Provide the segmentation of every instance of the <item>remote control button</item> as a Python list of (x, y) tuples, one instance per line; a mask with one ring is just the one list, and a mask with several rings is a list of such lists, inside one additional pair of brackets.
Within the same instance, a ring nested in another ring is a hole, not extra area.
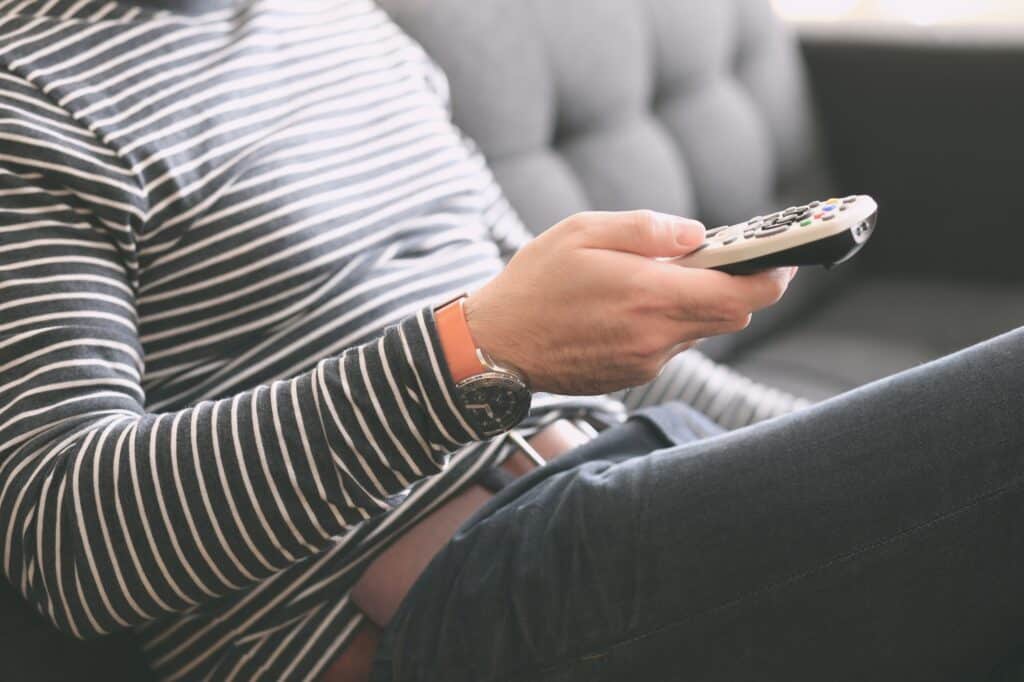
[(699, 246), (691, 251), (688, 255), (692, 255), (700, 252), (710, 247), (710, 243), (704, 242)]
[(808, 205), (809, 208), (814, 209), (820, 206), (822, 202), (816, 201), (812, 202)]
[(816, 219), (820, 219), (825, 215), (823, 212), (819, 212), (813, 216), (815, 220)]
[(822, 220), (824, 221), (828, 221), (833, 219), (837, 216), (833, 213), (832, 214), (828, 214), (823, 217)]
[(738, 241), (739, 237), (738, 235), (733, 235), (722, 241), (722, 246), (727, 246)]
[(823, 211), (833, 211), (837, 208), (836, 207), (835, 205), (828, 205), (823, 207)]
[(794, 221), (802, 221), (811, 216), (811, 210), (804, 210), (798, 215), (794, 216)]
[(809, 219), (807, 219), (800, 223), (800, 225), (804, 227), (809, 226), (813, 224), (813, 220)]
[(849, 206), (845, 205), (844, 205), (839, 208), (840, 213), (841, 212), (844, 212), (849, 210)]
[(705, 234), (706, 238), (712, 238), (718, 235), (726, 230), (730, 226), (719, 226), (707, 230)]
[(755, 235), (757, 239), (775, 235), (787, 231), (789, 228), (788, 224), (783, 226), (761, 230)]
[(857, 195), (852, 195), (842, 200), (846, 204), (850, 204), (855, 203), (857, 199)]

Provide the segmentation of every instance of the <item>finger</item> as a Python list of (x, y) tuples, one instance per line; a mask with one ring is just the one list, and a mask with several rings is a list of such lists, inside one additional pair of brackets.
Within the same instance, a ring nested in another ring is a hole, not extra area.
[(731, 284), (742, 300), (750, 306), (749, 312), (755, 312), (776, 304), (786, 292), (793, 275), (791, 268), (776, 268), (751, 275), (739, 276), (731, 276)]
[(573, 228), (582, 240), (585, 247), (618, 251), (649, 257), (676, 257), (690, 253), (704, 242), (705, 228), (699, 221), (644, 210), (624, 212), (593, 212), (580, 214), (569, 221)]
[(670, 311), (670, 315), (676, 319), (701, 322), (732, 321), (777, 303), (785, 292), (790, 280), (790, 271), (786, 269), (774, 269), (752, 275), (736, 276), (716, 271), (680, 267), (669, 263), (663, 263), (661, 269), (661, 280), (658, 286), (666, 295), (664, 300)]

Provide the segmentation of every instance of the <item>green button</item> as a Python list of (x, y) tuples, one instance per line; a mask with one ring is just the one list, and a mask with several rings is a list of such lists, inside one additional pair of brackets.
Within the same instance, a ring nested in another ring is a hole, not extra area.
[(813, 220), (809, 219), (804, 221), (801, 223), (801, 226), (810, 226), (813, 222)]

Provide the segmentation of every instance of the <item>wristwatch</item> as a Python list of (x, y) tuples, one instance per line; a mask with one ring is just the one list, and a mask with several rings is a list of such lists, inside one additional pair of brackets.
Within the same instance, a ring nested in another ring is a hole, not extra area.
[(435, 321), (451, 376), (456, 388), (456, 396), (470, 425), (481, 438), (489, 438), (507, 432), (522, 421), (528, 414), (531, 402), (531, 392), (523, 374), (514, 368), (499, 365), (483, 349), (478, 348), (472, 336), (464, 311), (465, 294), (435, 309)]

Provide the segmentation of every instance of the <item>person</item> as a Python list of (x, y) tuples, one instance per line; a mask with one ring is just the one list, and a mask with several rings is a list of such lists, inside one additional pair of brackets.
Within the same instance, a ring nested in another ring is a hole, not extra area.
[[(88, 0), (8, 0), (0, 3), (0, 505), (3, 572), (54, 627), (82, 639), (133, 627), (155, 673), (163, 679), (618, 680), (634, 674), (653, 679), (972, 679), (1016, 643), (1022, 549), (1015, 517), (1021, 503), (1021, 331), (817, 406), (729, 433), (689, 405), (673, 401), (626, 416), (623, 402), (605, 394), (653, 380), (667, 366), (687, 381), (708, 363), (688, 349), (701, 338), (735, 331), (784, 294), (794, 270), (741, 277), (677, 267), (660, 260), (699, 248), (704, 228), (694, 221), (647, 211), (577, 214), (530, 241), (476, 149), (449, 122), (444, 76), (370, 0), (302, 4), (268, 2), (143, 5)], [(749, 418), (788, 413), (800, 403), (783, 396), (763, 410), (719, 398)]]

